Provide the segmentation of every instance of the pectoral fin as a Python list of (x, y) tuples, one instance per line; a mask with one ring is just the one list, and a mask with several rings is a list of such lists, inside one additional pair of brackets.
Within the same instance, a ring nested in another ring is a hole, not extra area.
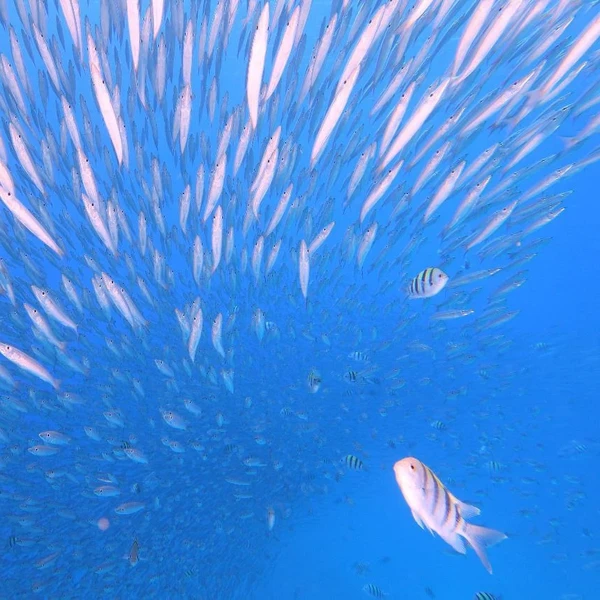
[(420, 527), (423, 529), (425, 528), (421, 519), (414, 510), (411, 509), (411, 512), (414, 519), (419, 526)]

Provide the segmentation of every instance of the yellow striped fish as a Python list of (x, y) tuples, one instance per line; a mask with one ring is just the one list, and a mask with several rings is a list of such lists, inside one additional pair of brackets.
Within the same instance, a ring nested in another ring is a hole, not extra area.
[(505, 534), (498, 531), (470, 524), (464, 520), (479, 515), (480, 510), (459, 500), (448, 491), (431, 469), (415, 458), (407, 457), (395, 463), (394, 468), (396, 480), (417, 524), (422, 528), (426, 527), (433, 535), (434, 532), (461, 554), (467, 553), (463, 537), (475, 551), (486, 569), (491, 575), (492, 569), (485, 552), (486, 547), (491, 546), (507, 538)]
[(407, 292), (410, 299), (415, 299), (428, 298), (436, 295), (443, 289), (448, 282), (449, 278), (443, 271), (438, 268), (434, 268), (428, 267), (422, 271), (410, 281)]

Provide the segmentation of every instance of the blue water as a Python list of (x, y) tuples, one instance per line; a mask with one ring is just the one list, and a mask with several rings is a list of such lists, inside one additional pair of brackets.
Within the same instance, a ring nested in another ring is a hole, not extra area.
[[(21, 359), (0, 354), (0, 598), (360, 599), (471, 599), (486, 591), (492, 599), (595, 600), (600, 584), (597, 463), (600, 450), (597, 408), (600, 366), (597, 260), (600, 250), (598, 127), (571, 149), (564, 143), (598, 119), (599, 103), (582, 107), (600, 95), (600, 44), (596, 39), (544, 99), (536, 96), (600, 12), (597, 2), (524, 1), (510, 26), (467, 80), (448, 92), (389, 167), (404, 162), (393, 182), (361, 224), (362, 205), (388, 171), (377, 172), (384, 128), (411, 81), (417, 83), (396, 136), (418, 110), (426, 90), (448, 77), (458, 44), (477, 1), (434, 1), (407, 31), (414, 3), (399, 1), (388, 25), (361, 60), (358, 79), (322, 153), (311, 165), (311, 152), (345, 66), (372, 19), (381, 18), (384, 2), (272, 2), (262, 86), (268, 85), (284, 29), (298, 5), (303, 25), (272, 98), (259, 98), (258, 123), (236, 175), (233, 167), (249, 112), (246, 88), (250, 49), (264, 2), (166, 2), (154, 40), (151, 2), (132, 3), (143, 40), (135, 69), (126, 2), (81, 3), (73, 38), (65, 15), (75, 4), (0, 1), (0, 179), (52, 241), (41, 242), (0, 188), (0, 346), (18, 348)], [(394, 477), (393, 465), (408, 455), (423, 461), (457, 498), (482, 509), (471, 522), (503, 531), (509, 539), (487, 550), (494, 574), (488, 574), (471, 548), (464, 557), (416, 524)], [(92, 85), (88, 32), (126, 141), (120, 163)], [(424, 212), (451, 170), (464, 160), (467, 170), (483, 151), (501, 142), (490, 162), (452, 192), (428, 222)], [(182, 55), (186, 28), (193, 33), (190, 128), (183, 153), (174, 127), (185, 86)], [(253, 188), (268, 141), (279, 127), (278, 166), (255, 218), (252, 213)], [(483, 108), (537, 67), (534, 82), (467, 136), (460, 132)], [(407, 298), (409, 281), (428, 266), (442, 268), (449, 284), (432, 298)], [(313, 54), (335, 14), (335, 33), (318, 77), (302, 102), (299, 97)], [(226, 151), (225, 181), (214, 208), (205, 215), (222, 133), (231, 116), (233, 125)], [(492, 179), (474, 209), (445, 238), (440, 234), (469, 190), (489, 174)], [(91, 195), (75, 145), (93, 172), (104, 235), (85, 212), (82, 194)], [(333, 230), (311, 254), (306, 298), (300, 284), (299, 252), (332, 222)], [(433, 153), (447, 141), (451, 150), (421, 190), (406, 198)], [(370, 112), (401, 66), (413, 57), (413, 70), (378, 113)], [(488, 239), (466, 249), (499, 210), (517, 200), (513, 212)], [(560, 125), (513, 168), (506, 167), (532, 133), (549, 131), (555, 117)], [(413, 168), (409, 164), (452, 114), (462, 115)], [(572, 163), (571, 173), (528, 200), (526, 194), (558, 168)], [(347, 188), (361, 154), (376, 149), (351, 199)], [(265, 234), (281, 198), (291, 184), (291, 199), (273, 233)], [(522, 61), (572, 18), (565, 32), (527, 66)], [(156, 66), (163, 46), (167, 60), (164, 97), (159, 101)], [(465, 60), (465, 66), (498, 17), (496, 4)], [(376, 223), (375, 241), (360, 265), (359, 246)], [(190, 330), (199, 317), (203, 327), (195, 354), (189, 349)], [(43, 289), (62, 311), (57, 318), (31, 288)], [(461, 286), (460, 278), (491, 268), (499, 272)], [(216, 209), (223, 213), (223, 239), (213, 242)], [(560, 207), (566, 210), (534, 232), (527, 229)], [(18, 155), (15, 131), (22, 136), (32, 165)], [(216, 14), (228, 15), (214, 30), (214, 52), (206, 53)], [(74, 110), (74, 131), (69, 131), (61, 98)], [(189, 184), (190, 208), (181, 218), (181, 196)], [(266, 259), (279, 241), (279, 254), (269, 274)], [(27, 306), (42, 318), (52, 333), (30, 319)], [(364, 468), (349, 469), (346, 456), (359, 458)], [(456, 319), (440, 319), (446, 311), (469, 311)], [(505, 193), (489, 194), (515, 174)], [(545, 10), (522, 25), (536, 5)], [(145, 246), (137, 223), (148, 224)], [(76, 298), (65, 289), (65, 277), (74, 285)], [(253, 266), (263, 236), (264, 254)], [(192, 255), (200, 243), (201, 267)], [(404, 56), (397, 54), (409, 34)]]

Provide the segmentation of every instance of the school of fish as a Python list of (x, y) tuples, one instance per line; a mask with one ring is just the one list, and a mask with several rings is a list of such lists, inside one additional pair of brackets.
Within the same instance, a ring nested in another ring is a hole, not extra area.
[[(443, 469), (458, 472), (469, 459), (496, 473), (504, 468), (486, 449), (494, 444), (482, 412), (473, 416), (481, 451), (466, 457), (452, 428), (472, 379), (494, 385), (512, 370), (503, 364), (519, 308), (510, 295), (524, 283), (571, 196), (568, 180), (599, 160), (600, 106), (600, 9), (598, 1), (532, 0), (389, 0), (374, 2), (291, 0), (101, 0), (92, 4), (73, 0), (0, 0), (0, 492), (6, 580), (18, 596), (76, 594), (98, 597), (152, 596), (242, 598), (268, 567), (255, 564), (308, 496), (326, 496), (348, 477), (367, 477), (378, 461), (391, 468), (415, 520), (463, 554), (468, 542), (491, 573), (485, 548), (507, 536), (466, 522), (480, 511), (453, 496), (428, 466), (408, 456), (404, 419), (421, 419), (420, 439), (453, 447)], [(409, 399), (434, 386), (446, 406)], [(360, 583), (355, 588), (377, 599), (388, 595), (378, 583)], [(587, 444), (576, 440), (565, 446), (564, 455), (587, 454)], [(163, 556), (176, 554), (175, 566), (160, 565)], [(439, 378), (427, 367), (444, 364)]]

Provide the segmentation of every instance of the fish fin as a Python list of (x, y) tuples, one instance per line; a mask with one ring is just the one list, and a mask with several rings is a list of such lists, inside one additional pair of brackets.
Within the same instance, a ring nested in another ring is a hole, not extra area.
[(485, 551), (487, 547), (492, 546), (502, 541), (508, 537), (505, 534), (499, 531), (471, 524), (465, 522), (461, 534), (477, 554), (487, 571), (492, 575), (492, 568)]
[(462, 555), (466, 554), (466, 549), (465, 544), (463, 540), (458, 533), (453, 531), (446, 535), (441, 536), (443, 540), (451, 546), (457, 552)]
[(417, 524), (423, 529), (425, 528), (421, 519), (414, 510), (411, 509), (411, 512), (414, 519)]
[(455, 498), (454, 499), (456, 504), (463, 519), (467, 520), (468, 519), (480, 515), (481, 511), (478, 507), (465, 503)]

